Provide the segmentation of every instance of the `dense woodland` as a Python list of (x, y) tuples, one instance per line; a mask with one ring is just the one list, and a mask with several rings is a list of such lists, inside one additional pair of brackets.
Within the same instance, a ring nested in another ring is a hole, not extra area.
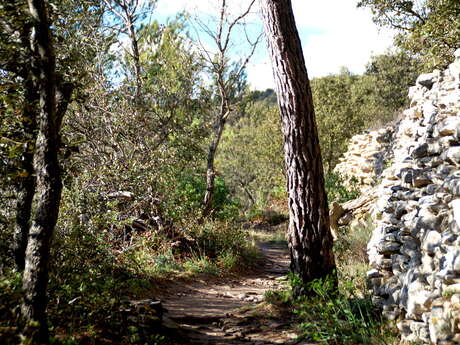
[[(235, 274), (260, 264), (260, 253), (250, 239), (246, 224), (280, 224), (290, 217), (286, 187), (285, 153), (296, 153), (284, 146), (280, 114), (284, 101), (273, 90), (255, 91), (249, 88), (245, 70), (256, 49), (266, 49), (266, 40), (249, 17), (258, 11), (257, 1), (245, 2), (239, 13), (232, 13), (224, 0), (218, 1), (214, 20), (205, 22), (191, 13), (181, 13), (162, 24), (155, 19), (155, 1), (119, 0), (27, 0), (1, 1), (0, 7), (0, 344), (34, 343), (91, 344), (107, 343), (140, 344), (166, 343), (159, 329), (135, 338), (118, 313), (124, 297), (146, 296), (158, 279), (186, 274)], [(314, 108), (307, 105), (310, 131), (316, 124), (322, 159), (315, 163), (325, 176), (312, 182), (319, 190), (308, 197), (316, 199), (325, 186), (328, 202), (352, 199), (357, 191), (347, 190), (333, 170), (352, 135), (396, 121), (400, 110), (407, 106), (407, 89), (420, 73), (446, 66), (454, 50), (460, 46), (460, 3), (456, 0), (363, 0), (355, 5), (372, 9), (376, 25), (392, 27), (397, 33), (393, 48), (383, 55), (373, 56), (360, 76), (344, 68), (339, 73), (306, 81), (299, 94), (312, 97)], [(355, 249), (350, 238), (336, 244), (336, 257)], [(291, 264), (303, 284), (316, 277)], [(291, 1), (263, 0), (262, 6), (286, 5)], [(245, 36), (244, 52), (234, 53), (233, 48)], [(299, 288), (294, 295), (308, 295), (311, 289)], [(314, 247), (319, 239), (307, 239), (303, 242)], [(269, 12), (264, 13), (265, 22), (269, 22)], [(41, 285), (40, 294), (33, 289)]]

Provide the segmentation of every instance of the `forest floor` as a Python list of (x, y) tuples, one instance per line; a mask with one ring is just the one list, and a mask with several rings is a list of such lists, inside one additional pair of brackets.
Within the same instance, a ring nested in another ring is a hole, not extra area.
[(261, 344), (309, 344), (306, 342), (297, 340), (300, 331), (296, 331), (292, 313), (287, 306), (274, 306), (264, 301), (264, 294), (269, 290), (276, 290), (285, 289), (287, 285), (287, 275), (289, 268), (289, 258), (286, 243), (270, 241), (258, 241), (257, 245), (263, 255), (263, 259), (258, 269), (226, 277), (206, 276), (198, 277), (193, 280), (179, 279), (168, 281), (157, 297), (159, 297), (167, 311), (164, 320), (164, 325), (169, 329), (172, 336), (177, 339), (178, 344)]

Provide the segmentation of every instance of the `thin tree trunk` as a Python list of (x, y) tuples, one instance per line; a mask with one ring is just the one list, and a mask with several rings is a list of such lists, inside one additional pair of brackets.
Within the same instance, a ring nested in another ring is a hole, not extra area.
[(25, 84), (24, 105), (22, 117), (22, 123), (23, 131), (31, 137), (24, 137), (27, 143), (21, 158), (19, 168), (21, 175), (16, 186), (16, 221), (14, 235), (13, 249), (16, 265), (18, 271), (23, 271), (25, 263), (25, 253), (27, 245), (27, 239), (29, 232), (33, 198), (35, 191), (35, 179), (33, 165), (34, 146), (33, 141), (36, 137), (37, 124), (36, 123), (37, 117), (38, 91), (29, 70), (26, 79)]
[[(288, 198), (290, 217), (288, 236), (291, 261), (291, 270), (300, 276), (305, 284), (317, 278), (323, 278), (331, 274), (334, 278), (335, 262), (332, 249), (333, 241), (330, 231), (327, 198), (324, 187), (324, 177), (318, 135), (316, 126), (311, 92), (300, 41), (296, 27), (290, 0), (261, 0), (265, 31), (267, 36), (283, 129)], [(307, 293), (298, 289), (297, 294)]]
[(134, 70), (136, 81), (136, 90), (135, 97), (138, 102), (141, 92), (142, 80), (141, 75), (141, 71), (140, 56), (138, 44), (138, 39), (135, 28), (134, 23), (136, 19), (136, 14), (135, 14), (139, 4), (139, 0), (113, 0), (114, 3), (121, 8), (121, 11), (117, 10), (115, 5), (114, 7), (111, 0), (104, 0), (104, 2), (113, 13), (121, 19), (126, 27), (127, 33), (130, 41), (131, 49), (131, 57), (133, 58)]
[(219, 116), (216, 125), (214, 138), (209, 146), (207, 162), (206, 184), (205, 197), (204, 195), (202, 216), (207, 217), (211, 213), (212, 209), (212, 204), (214, 192), (215, 182), (215, 170), (214, 166), (215, 158), (218, 146), (220, 142), (227, 118), (228, 118), (229, 110), (226, 110), (225, 101), (222, 99)]
[(139, 53), (138, 42), (134, 26), (131, 16), (126, 11), (127, 25), (128, 30), (130, 39), (132, 52), (134, 63), (135, 74), (136, 80), (136, 97), (138, 101), (139, 99), (142, 85), (141, 76), (140, 54)]
[(37, 72), (36, 79), (39, 90), (40, 99), (38, 125), (38, 132), (34, 160), (34, 166), (36, 174), (36, 198), (37, 204), (29, 234), (25, 260), (25, 267), (23, 275), (23, 283), (24, 299), (21, 310), (25, 321), (24, 336), (33, 344), (43, 344), (48, 342), (48, 334), (46, 312), (49, 256), (50, 252), (50, 243), (58, 215), (61, 192), (61, 181), (57, 154), (58, 144), (58, 133), (56, 111), (55, 60), (45, 0), (28, 0), (29, 9), (34, 28), (31, 40), (32, 49), (34, 54), (32, 60)]

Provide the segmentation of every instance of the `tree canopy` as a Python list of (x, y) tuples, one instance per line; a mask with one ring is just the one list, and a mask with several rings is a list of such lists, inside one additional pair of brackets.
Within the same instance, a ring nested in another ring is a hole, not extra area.
[(403, 0), (361, 0), (357, 5), (361, 7), (367, 7), (371, 9), (374, 16), (374, 20), (377, 25), (395, 28), (398, 32), (395, 39), (395, 44), (399, 47), (407, 51), (412, 55), (420, 57), (423, 63), (423, 67), (425, 71), (430, 71), (434, 68), (441, 68), (446, 67), (451, 60), (452, 54), (460, 45), (460, 3), (456, 0), (417, 0), (413, 1)]

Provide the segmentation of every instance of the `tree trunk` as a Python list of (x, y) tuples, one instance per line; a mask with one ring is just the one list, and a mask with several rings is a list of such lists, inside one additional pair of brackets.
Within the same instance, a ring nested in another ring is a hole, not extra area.
[(139, 101), (141, 90), (142, 81), (141, 78), (141, 74), (140, 55), (138, 46), (138, 42), (132, 18), (126, 10), (127, 26), (131, 43), (132, 55), (134, 62), (134, 66), (136, 81), (136, 99)]
[[(27, 146), (21, 158), (21, 162), (19, 168), (24, 176), (19, 177), (16, 187), (16, 221), (14, 234), (13, 249), (17, 271), (23, 271), (25, 263), (25, 255), (29, 233), (33, 199), (35, 192), (35, 180), (33, 164), (34, 148), (32, 141), (35, 141), (37, 137), (37, 109), (39, 100), (37, 87), (30, 76), (25, 82), (25, 88), (23, 116), (22, 123), (23, 129), (30, 137), (25, 138)], [(60, 128), (64, 114), (66, 113), (74, 88), (72, 83), (57, 83), (56, 96), (56, 127)], [(60, 145), (60, 141), (58, 137), (58, 146)]]
[(207, 217), (211, 213), (212, 209), (212, 203), (214, 191), (215, 183), (215, 171), (214, 164), (216, 152), (221, 139), (222, 135), (229, 112), (230, 111), (226, 110), (225, 102), (222, 95), (222, 98), (219, 116), (216, 125), (214, 138), (209, 147), (208, 154), (207, 163), (206, 186), (205, 194), (203, 202), (203, 207), (202, 216)]
[[(333, 241), (329, 225), (327, 198), (324, 187), (324, 177), (317, 130), (314, 113), (312, 96), (300, 41), (296, 27), (290, 0), (261, 0), (261, 5), (265, 31), (270, 52), (283, 129), (288, 198), (290, 217), (288, 236), (292, 271), (300, 276), (304, 283), (331, 275), (335, 282), (335, 262), (332, 249)], [(297, 294), (306, 292), (298, 289)]]
[(25, 263), (25, 255), (27, 244), (27, 239), (29, 232), (33, 198), (35, 191), (35, 179), (33, 165), (33, 160), (34, 148), (33, 141), (36, 137), (37, 123), (36, 125), (37, 116), (38, 94), (37, 88), (32, 78), (30, 68), (26, 77), (25, 84), (24, 103), (21, 123), (25, 134), (26, 147), (22, 155), (19, 168), (21, 175), (18, 179), (16, 186), (16, 221), (14, 235), (13, 249), (16, 265), (18, 271), (23, 271)]
[(39, 105), (38, 132), (34, 157), (34, 169), (36, 173), (36, 200), (37, 204), (29, 234), (25, 260), (25, 267), (23, 275), (23, 282), (24, 300), (21, 311), (25, 321), (24, 336), (33, 344), (43, 344), (48, 342), (48, 334), (46, 314), (48, 273), (50, 243), (58, 215), (61, 192), (61, 181), (57, 154), (58, 144), (58, 133), (56, 111), (55, 59), (53, 49), (46, 6), (44, 0), (28, 0), (29, 8), (34, 29), (31, 39), (31, 44), (33, 52), (32, 61), (37, 72), (35, 76), (39, 91)]

